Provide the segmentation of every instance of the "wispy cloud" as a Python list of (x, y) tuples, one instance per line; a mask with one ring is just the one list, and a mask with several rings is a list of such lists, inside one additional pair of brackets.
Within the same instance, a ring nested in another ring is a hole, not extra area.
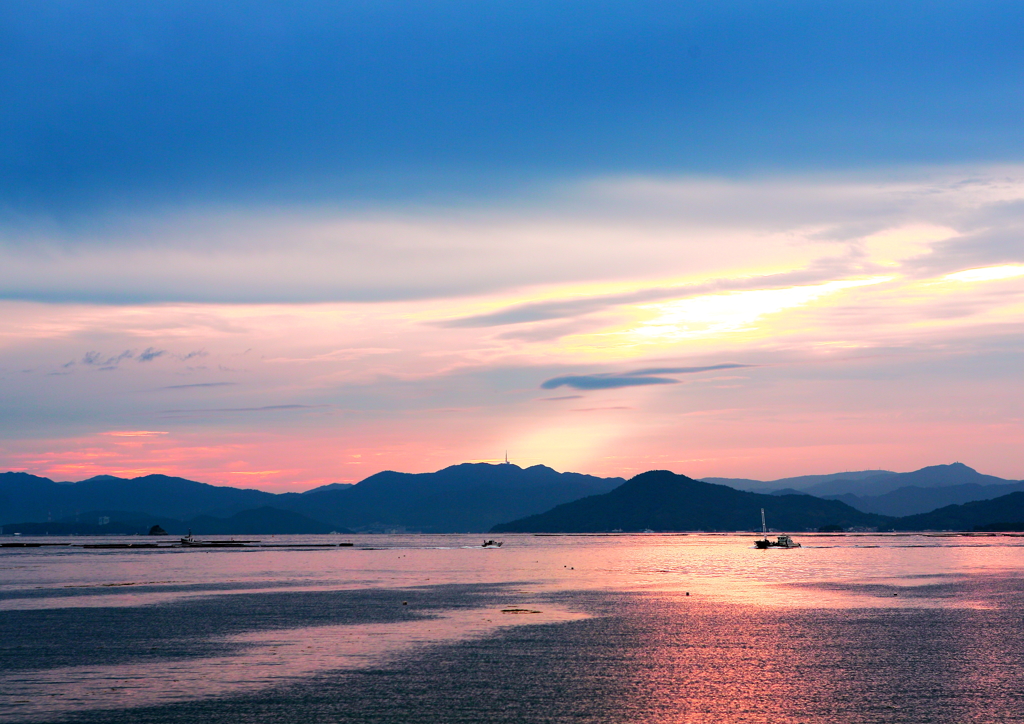
[(756, 365), (733, 363), (724, 363), (715, 365), (686, 367), (669, 367), (647, 368), (625, 373), (624, 374), (628, 376), (641, 376), (665, 374), (690, 374), (716, 370), (741, 368), (756, 367)]
[(165, 410), (161, 412), (164, 414), (184, 414), (207, 413), (237, 413), (260, 412), (282, 411), (293, 410), (316, 409), (331, 407), (328, 405), (315, 405), (287, 404), (285, 405), (275, 405), (255, 407), (221, 408), (211, 408), (189, 409)]
[(740, 368), (755, 366), (735, 363), (724, 363), (724, 364), (690, 367), (672, 367), (648, 368), (621, 373), (606, 373), (586, 375), (571, 375), (552, 378), (540, 384), (542, 389), (554, 389), (564, 386), (581, 390), (596, 390), (667, 384), (677, 384), (679, 380), (657, 375), (676, 374), (690, 374), (715, 370)]
[[(161, 253), (208, 254), (213, 275), (235, 280), (252, 301), (291, 284), (316, 304), (36, 304), (0, 300), (0, 395), (0, 453), (15, 463), (33, 435), (37, 450), (60, 449), (81, 460), (95, 444), (114, 461), (142, 448), (167, 447), (166, 470), (198, 460), (220, 470), (305, 470), (305, 478), (330, 478), (348, 452), (363, 453), (365, 465), (420, 471), (513, 449), (518, 457), (570, 469), (621, 473), (620, 464), (658, 466), (665, 447), (684, 445), (672, 458), (727, 460), (739, 436), (758, 441), (742, 452), (752, 467), (772, 458), (777, 475), (856, 464), (909, 467), (966, 446), (1015, 477), (1020, 434), (1020, 312), (1024, 299), (1024, 250), (1000, 198), (1024, 196), (1024, 169), (1007, 169), (1007, 182), (955, 184), (946, 172), (895, 182), (885, 176), (797, 183), (791, 179), (607, 181), (605, 207), (582, 194), (575, 209), (554, 198), (542, 213), (510, 203), (506, 208), (401, 213), (382, 209), (376, 219), (294, 215), (262, 233), (242, 223), (232, 239), (179, 247), (183, 228), (172, 225), (164, 240), (139, 237), (139, 256), (126, 255), (172, 288), (195, 267), (163, 265)], [(95, 437), (93, 431), (143, 428), (172, 424), (160, 438)], [(376, 303), (327, 301), (357, 276)], [(710, 410), (722, 411), (697, 435), (682, 442), (685, 416)], [(950, 389), (979, 401), (963, 419), (947, 415)], [(999, 223), (999, 239), (980, 251), (956, 245)], [(738, 391), (716, 376), (743, 373), (741, 362), (762, 365)], [(75, 253), (125, 255), (116, 240), (77, 248)], [(232, 276), (223, 271), (235, 256), (252, 265)], [(259, 451), (238, 452), (241, 439), (260, 439)], [(296, 239), (294, 256), (280, 252), (278, 239)], [(137, 365), (143, 353), (167, 349), (166, 354)], [(348, 265), (331, 260), (338, 248), (350, 255)], [(123, 468), (154, 464), (140, 454)], [(315, 258), (309, 285), (296, 283)], [(861, 448), (838, 439), (882, 441)], [(634, 405), (635, 413), (593, 409)], [(887, 427), (896, 416), (920, 422)], [(630, 211), (620, 199), (630, 193), (637, 203)], [(0, 277), (11, 273), (0, 250)], [(27, 246), (22, 257), (46, 261)], [(199, 214), (195, 229), (215, 222)], [(89, 374), (108, 366), (118, 374)]]
[(170, 433), (166, 431), (129, 430), (124, 430), (122, 431), (111, 431), (99, 434), (116, 437), (153, 437), (167, 435)]
[(496, 202), (477, 201), (468, 208), (386, 206), (372, 212), (325, 206), (268, 205), (231, 211), (192, 207), (69, 229), (4, 228), (0, 238), (0, 298), (24, 300), (120, 304), (164, 302), (198, 303), (397, 302), (406, 300), (451, 299), (519, 290), (539, 291), (539, 298), (501, 303), (433, 315), (437, 326), (459, 329), (511, 326), (594, 315), (621, 305), (651, 303), (706, 294), (813, 284), (888, 271), (932, 275), (987, 265), (1019, 263), (1019, 220), (1005, 208), (1024, 201), (1024, 170), (994, 168), (971, 174), (961, 169), (940, 169), (899, 178), (797, 174), (786, 177), (757, 177), (731, 182), (690, 176), (577, 178), (540, 200), (527, 194)]
[(125, 350), (118, 355), (107, 357), (96, 351), (90, 351), (84, 354), (81, 360), (81, 364), (108, 369), (114, 368), (122, 361), (133, 358), (134, 354), (129, 350)]
[(668, 384), (677, 384), (679, 380), (661, 377), (649, 377), (617, 376), (609, 374), (600, 374), (598, 375), (583, 375), (563, 376), (550, 379), (541, 384), (542, 389), (555, 389), (562, 386), (567, 386), (574, 389), (585, 390), (595, 390)]
[(806, 269), (790, 272), (749, 277), (717, 279), (701, 283), (672, 286), (660, 286), (619, 293), (597, 295), (571, 299), (558, 299), (514, 305), (494, 312), (432, 322), (436, 326), (450, 328), (481, 328), (538, 322), (589, 315), (622, 305), (681, 299), (717, 292), (763, 289), (783, 288), (798, 284), (817, 282), (834, 278), (836, 270)]
[(149, 347), (139, 354), (138, 359), (139, 362), (149, 362), (168, 353), (167, 351), (162, 349), (157, 349), (153, 347)]

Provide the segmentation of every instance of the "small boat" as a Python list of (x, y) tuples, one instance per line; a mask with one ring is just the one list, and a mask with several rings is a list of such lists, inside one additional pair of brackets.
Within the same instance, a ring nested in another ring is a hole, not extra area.
[(497, 548), (502, 546), (503, 541), (485, 540), (482, 545), (483, 548)]
[(767, 529), (765, 520), (764, 509), (761, 509), (763, 539), (755, 541), (755, 545), (758, 549), (781, 548), (789, 549), (801, 547), (800, 543), (793, 541), (791, 537), (787, 535), (779, 535), (776, 541), (769, 541), (767, 534)]
[(179, 538), (181, 545), (185, 546), (189, 546), (202, 545), (201, 541), (195, 540), (190, 529), (187, 536)]

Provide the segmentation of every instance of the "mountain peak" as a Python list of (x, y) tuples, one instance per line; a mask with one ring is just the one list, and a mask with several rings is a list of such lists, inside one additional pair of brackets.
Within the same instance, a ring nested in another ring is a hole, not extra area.
[(716, 485), (712, 483), (706, 483), (691, 478), (683, 474), (679, 474), (668, 470), (651, 470), (637, 475), (627, 481), (627, 485), (633, 486), (642, 485), (673, 483), (681, 484), (686, 483), (699, 483), (702, 485)]
[(965, 475), (968, 479), (975, 476), (982, 477), (992, 477), (990, 476), (984, 476), (972, 468), (960, 462), (956, 462), (949, 464), (942, 464), (924, 467), (911, 473), (904, 474), (908, 475), (938, 479), (952, 478), (963, 479)]

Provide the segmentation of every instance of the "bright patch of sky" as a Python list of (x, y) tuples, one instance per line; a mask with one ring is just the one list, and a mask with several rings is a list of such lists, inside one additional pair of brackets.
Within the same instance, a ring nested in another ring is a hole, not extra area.
[(946, 275), (943, 279), (948, 281), (971, 282), (979, 282), (994, 281), (1014, 278), (1020, 276), (1024, 276), (1024, 265), (1002, 265), (992, 267), (966, 270)]

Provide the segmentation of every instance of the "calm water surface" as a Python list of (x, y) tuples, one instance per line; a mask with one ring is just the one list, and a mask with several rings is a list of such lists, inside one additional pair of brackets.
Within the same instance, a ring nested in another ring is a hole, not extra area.
[(1024, 538), (1011, 536), (803, 535), (801, 549), (757, 551), (746, 535), (611, 535), (607, 536), (505, 536), (502, 549), (481, 549), (478, 536), (353, 536), (353, 547), (302, 549), (299, 544), (340, 541), (338, 537), (264, 537), (275, 548), (106, 550), (60, 547), (0, 549), (0, 721), (50, 722), (1024, 722)]

